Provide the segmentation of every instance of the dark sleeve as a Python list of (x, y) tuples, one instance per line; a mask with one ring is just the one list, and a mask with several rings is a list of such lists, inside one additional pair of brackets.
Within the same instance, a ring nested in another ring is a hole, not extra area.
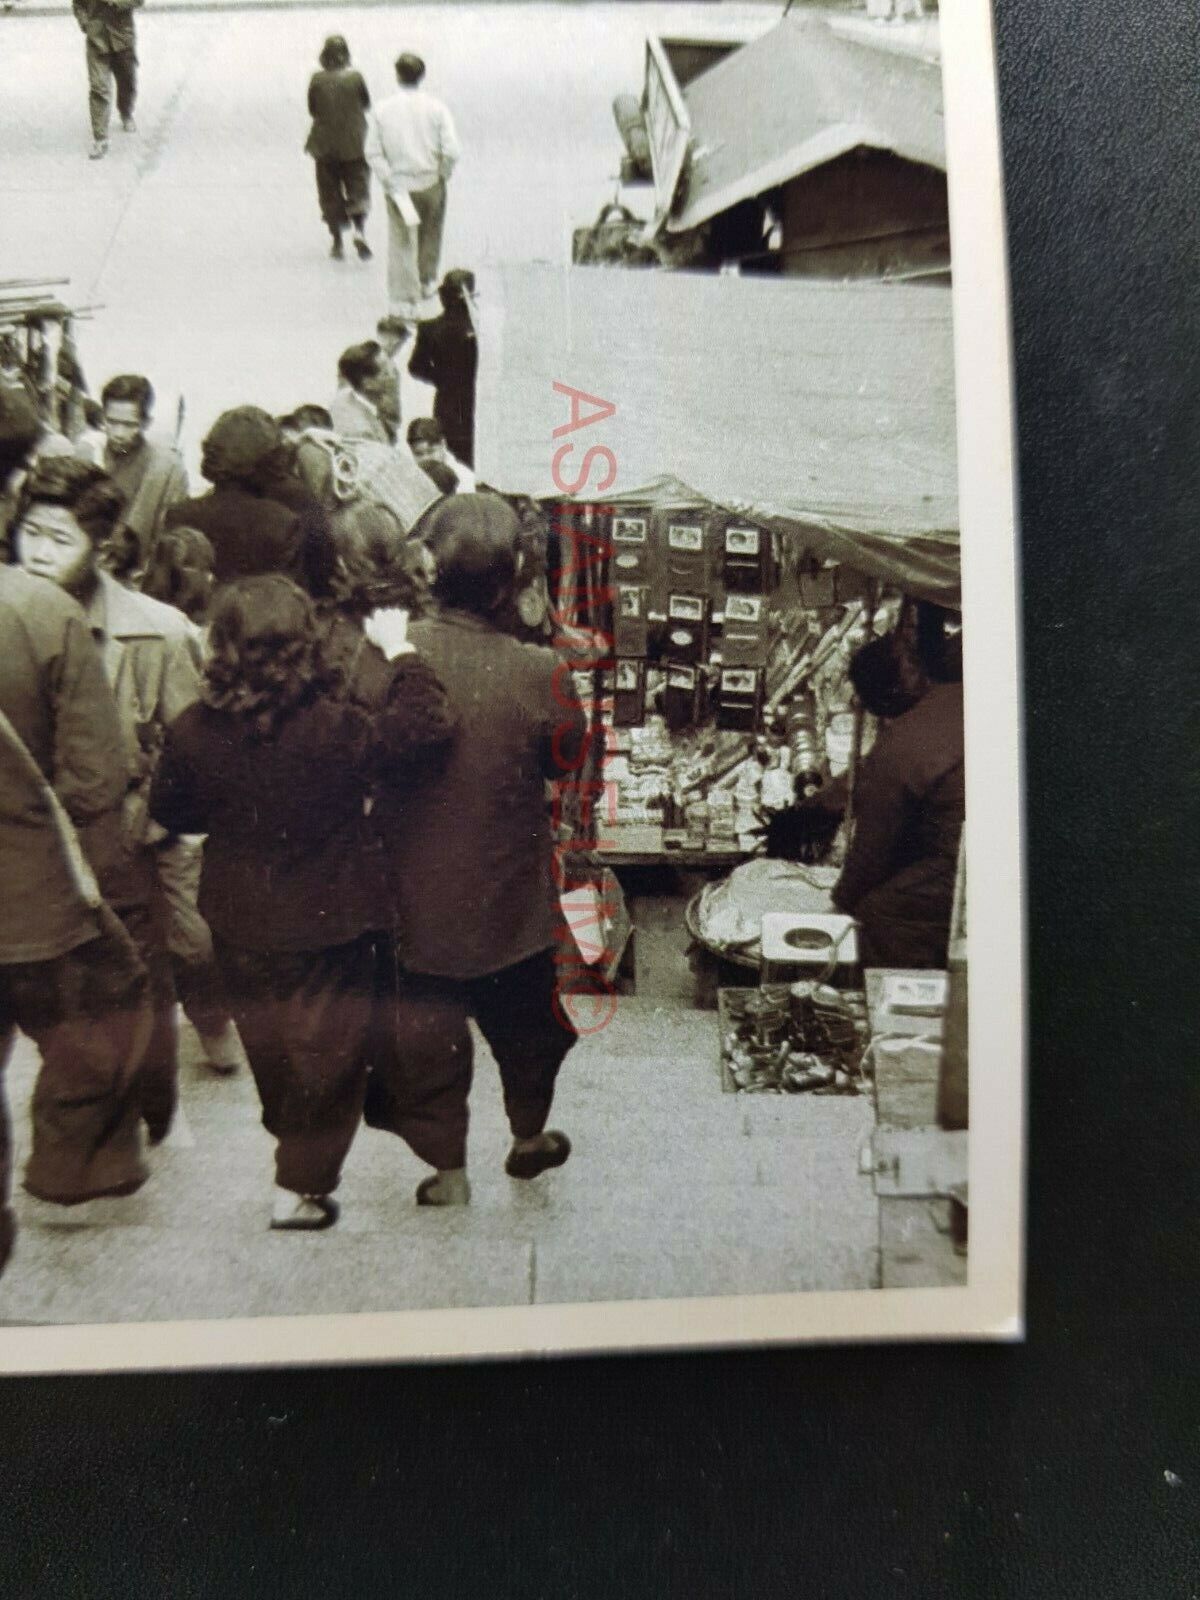
[(415, 653), (407, 653), (395, 661), (386, 703), (375, 718), (375, 758), (378, 767), (390, 773), (411, 769), (443, 755), (458, 732), (458, 722), (442, 684), (430, 665)]
[[(589, 736), (588, 719), (577, 693), (572, 673), (568, 670), (565, 658), (556, 658), (550, 665), (543, 692), (541, 754), (543, 775), (550, 780), (564, 780), (580, 774), (584, 767), (584, 748)], [(540, 647), (529, 647), (541, 649), (541, 654), (551, 654)], [(603, 739), (603, 729), (598, 729), (598, 736)]]
[(411, 376), (421, 381), (436, 385), (438, 381), (439, 369), (436, 353), (435, 342), (426, 325), (421, 325), (418, 330), (417, 338), (408, 368)]
[(357, 78), (358, 92), (362, 106), (366, 109), (370, 108), (371, 103), (369, 90), (364, 78), (358, 73)]
[(203, 834), (209, 831), (209, 817), (196, 783), (194, 771), (180, 748), (180, 742), (174, 729), (169, 727), (151, 785), (148, 807), (152, 818), (171, 834)]
[(310, 79), (307, 95), (307, 107), (309, 114), (315, 118), (317, 115), (315, 89), (315, 79)]
[(834, 907), (851, 915), (860, 902), (891, 875), (898, 841), (906, 825), (910, 801), (901, 755), (885, 731), (874, 749), (863, 764), (857, 786), (853, 840), (841, 875), (832, 895)]
[(328, 515), (319, 502), (314, 498), (300, 516), (302, 585), (313, 599), (324, 599), (330, 595), (337, 557)]

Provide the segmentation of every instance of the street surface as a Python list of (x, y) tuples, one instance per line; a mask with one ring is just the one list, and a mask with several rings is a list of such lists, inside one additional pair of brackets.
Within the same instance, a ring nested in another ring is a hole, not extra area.
[[(371, 223), (375, 262), (329, 261), (305, 140), (304, 88), (326, 34), (344, 32), (376, 98), (391, 89), (391, 60), (405, 47), (427, 58), (430, 88), (452, 106), (466, 152), (451, 187), (444, 265), (477, 268), (487, 317), (487, 272), (505, 260), (568, 262), (572, 227), (592, 221), (612, 189), (621, 149), (609, 107), (615, 93), (640, 91), (645, 32), (704, 30), (752, 17), (768, 27), (778, 7), (456, 6), (147, 11), (138, 15), (142, 81), (136, 136), (114, 131), (109, 159), (90, 163), (83, 42), (70, 15), (0, 15), (5, 90), (0, 106), (0, 277), (70, 278), (69, 301), (102, 307), (80, 330), (80, 352), (94, 392), (115, 371), (144, 371), (159, 390), (159, 425), (172, 426), (179, 395), (186, 399), (185, 450), (194, 468), (201, 434), (222, 408), (251, 401), (278, 411), (331, 395), (340, 349), (371, 334), (384, 305), (385, 235), (378, 214)], [(571, 1134), (576, 1152), (564, 1170), (523, 1186), (503, 1177), (505, 1134), (494, 1065), (481, 1050), (472, 1123), (472, 1207), (449, 1214), (416, 1209), (411, 1194), (424, 1170), (397, 1142), (364, 1130), (354, 1144), (342, 1189), (343, 1219), (330, 1234), (269, 1235), (271, 1152), (249, 1075), (218, 1081), (197, 1064), (195, 1040), (186, 1030), (181, 1117), (139, 1196), (61, 1211), (16, 1193), (20, 1240), (0, 1290), (0, 1321), (42, 1323), (300, 1313), (870, 1287), (878, 1280), (878, 1209), (856, 1159), (872, 1123), (866, 1100), (753, 1098), (720, 1093), (715, 1016), (686, 1010), (687, 978), (677, 929), (640, 934), (641, 991), (567, 1061), (553, 1121)], [(35, 1056), (22, 1044), (6, 1076), (20, 1172)], [(405, 415), (429, 408), (429, 390), (406, 389)]]
[[(503, 261), (569, 262), (571, 228), (591, 222), (613, 191), (622, 148), (610, 111), (616, 93), (641, 91), (646, 32), (724, 29), (750, 19), (765, 29), (777, 18), (778, 6), (478, 5), (190, 10), (156, 14), (152, 4), (138, 15), (140, 74), (137, 135), (124, 135), (115, 119), (109, 157), (90, 163), (84, 41), (71, 15), (0, 15), (5, 90), (0, 105), (0, 277), (69, 277), (71, 303), (104, 307), (81, 330), (81, 355), (93, 391), (114, 371), (145, 371), (159, 391), (159, 426), (173, 428), (179, 394), (185, 397), (187, 455), (193, 465), (204, 428), (227, 406), (254, 401), (277, 413), (304, 401), (325, 401), (336, 385), (336, 356), (350, 343), (370, 336), (386, 302), (386, 221), (378, 204), (369, 229), (375, 261), (332, 263), (316, 204), (312, 162), (302, 151), (308, 128), (304, 94), (323, 39), (343, 32), (376, 100), (396, 87), (391, 64), (402, 48), (414, 49), (428, 62), (427, 86), (451, 107), (465, 152), (450, 188), (443, 265), (477, 269), (486, 317), (488, 267)], [(430, 410), (431, 392), (418, 384), (405, 397), (407, 416)]]

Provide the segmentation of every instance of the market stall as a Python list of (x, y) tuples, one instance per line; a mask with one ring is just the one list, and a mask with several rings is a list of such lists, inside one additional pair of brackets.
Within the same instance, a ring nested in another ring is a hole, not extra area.
[(559, 614), (612, 642), (588, 685), (614, 727), (605, 776), (615, 787), (616, 809), (603, 828), (606, 859), (615, 866), (647, 861), (723, 869), (763, 850), (773, 808), (853, 768), (865, 731), (853, 712), (846, 671), (850, 655), (869, 635), (895, 622), (906, 598), (957, 608), (959, 587), (952, 344), (949, 292), (859, 283), (842, 285), (522, 267), (502, 270), (482, 335), (477, 444), (480, 477), (504, 491), (531, 494), (544, 505), (551, 530), (548, 585)]
[(0, 279), (0, 385), (21, 389), (38, 410), (46, 427), (73, 439), (85, 426), (84, 405), (87, 389), (74, 342), (75, 323), (92, 309), (67, 306), (58, 293), (69, 280)]

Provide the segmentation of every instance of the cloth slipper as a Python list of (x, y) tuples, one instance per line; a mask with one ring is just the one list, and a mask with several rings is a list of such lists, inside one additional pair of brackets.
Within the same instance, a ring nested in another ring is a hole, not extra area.
[(533, 1179), (544, 1171), (563, 1165), (571, 1154), (571, 1143), (565, 1134), (550, 1129), (545, 1136), (550, 1142), (549, 1147), (528, 1151), (511, 1151), (505, 1163), (505, 1172), (511, 1177), (521, 1179)]
[(272, 1219), (269, 1226), (272, 1231), (321, 1231), (331, 1227), (336, 1223), (340, 1214), (340, 1208), (336, 1200), (329, 1196), (306, 1197), (322, 1214), (315, 1218), (299, 1216), (283, 1220)]
[(441, 1200), (433, 1197), (433, 1191), (439, 1180), (437, 1174), (423, 1180), (416, 1189), (416, 1204), (420, 1206), (441, 1207), (451, 1207), (468, 1203), (468, 1199), (451, 1201)]

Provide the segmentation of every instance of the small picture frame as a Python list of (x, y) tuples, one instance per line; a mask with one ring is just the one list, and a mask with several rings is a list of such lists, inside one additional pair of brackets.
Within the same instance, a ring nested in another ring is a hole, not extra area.
[(729, 668), (721, 672), (721, 691), (723, 695), (729, 695), (753, 697), (757, 691), (757, 672), (752, 669)]
[(668, 545), (670, 549), (692, 552), (702, 552), (704, 545), (704, 537), (703, 528), (698, 525), (689, 525), (671, 524), (668, 528)]
[(695, 668), (684, 666), (672, 665), (668, 667), (667, 678), (667, 687), (673, 689), (681, 689), (687, 691), (693, 691), (696, 686), (697, 676)]
[(763, 607), (763, 597), (731, 594), (726, 597), (724, 613), (725, 623), (758, 623), (762, 621)]
[(668, 615), (671, 621), (702, 622), (704, 617), (704, 600), (698, 596), (672, 594), (669, 598)]
[(613, 524), (613, 539), (615, 543), (645, 544), (647, 535), (647, 522), (645, 518), (633, 517), (616, 517)]
[(754, 528), (738, 526), (725, 529), (725, 549), (727, 554), (749, 557), (757, 557), (761, 551), (761, 531)]

